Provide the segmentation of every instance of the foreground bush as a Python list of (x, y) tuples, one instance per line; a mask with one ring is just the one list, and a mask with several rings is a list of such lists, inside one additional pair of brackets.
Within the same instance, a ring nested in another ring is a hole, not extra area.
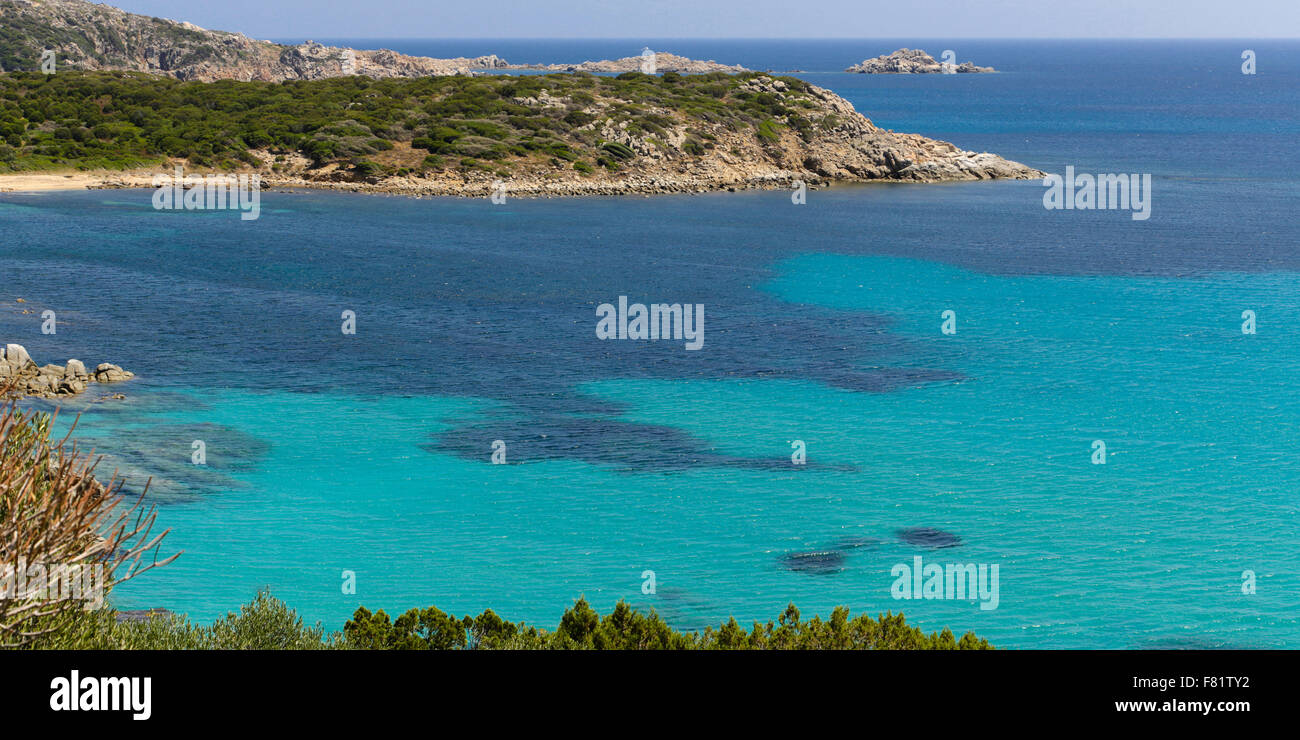
[(802, 622), (800, 610), (791, 603), (776, 622), (756, 623), (746, 632), (733, 618), (717, 629), (707, 628), (702, 632), (679, 632), (672, 629), (654, 611), (644, 615), (621, 601), (603, 618), (581, 597), (563, 615), (557, 628), (551, 632), (505, 621), (489, 609), (477, 617), (466, 616), (458, 620), (433, 607), (408, 611), (392, 622), (383, 610), (373, 614), (362, 606), (344, 626), (344, 646), (363, 649), (507, 649), (648, 650), (713, 649), (768, 650), (808, 649), (863, 650), (992, 649), (988, 642), (969, 632), (958, 641), (949, 629), (926, 635), (919, 629), (907, 625), (903, 615), (884, 614), (877, 620), (865, 615), (850, 619), (847, 607), (837, 607), (826, 622), (817, 617)]
[(321, 625), (307, 626), (294, 610), (266, 592), (261, 592), (248, 604), (207, 626), (193, 624), (183, 615), (165, 614), (155, 615), (143, 621), (118, 621), (117, 613), (109, 609), (83, 613), (73, 622), (45, 635), (31, 646), (40, 649), (86, 650), (300, 650), (338, 647), (339, 638), (336, 634), (327, 638)]
[(903, 615), (886, 614), (877, 619), (862, 615), (850, 620), (848, 608), (836, 608), (826, 622), (816, 617), (806, 622), (792, 603), (776, 622), (756, 623), (747, 632), (733, 619), (718, 628), (695, 632), (676, 632), (652, 611), (644, 615), (621, 601), (603, 618), (582, 597), (565, 612), (554, 632), (504, 620), (489, 609), (476, 617), (455, 618), (436, 608), (412, 609), (393, 620), (382, 610), (373, 613), (361, 606), (341, 632), (327, 636), (319, 623), (307, 627), (294, 610), (264, 591), (251, 602), (208, 626), (196, 625), (179, 615), (157, 615), (145, 621), (118, 621), (113, 610), (83, 612), (74, 622), (44, 636), (31, 647), (44, 649), (265, 650), (334, 649), (392, 650), (510, 649), (517, 650), (555, 650), (836, 649), (869, 650), (992, 649), (988, 642), (968, 633), (958, 641), (948, 629), (927, 635), (906, 624)]
[[(96, 463), (81, 456), (74, 445), (50, 439), (51, 416), (19, 411), (12, 399), (0, 411), (0, 646), (20, 647), (84, 622), (86, 605), (101, 606), (112, 587), (176, 558), (157, 559), (158, 545), (167, 532), (151, 537), (156, 512), (143, 509), (143, 495), (132, 502), (123, 501), (117, 480), (102, 485), (94, 476)], [(0, 380), (0, 399), (11, 389)]]

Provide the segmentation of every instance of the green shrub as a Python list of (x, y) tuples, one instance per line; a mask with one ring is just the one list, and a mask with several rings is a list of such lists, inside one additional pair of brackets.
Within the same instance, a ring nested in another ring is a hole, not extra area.
[(850, 619), (849, 609), (837, 606), (825, 621), (818, 617), (803, 621), (800, 611), (791, 603), (775, 621), (756, 622), (746, 631), (734, 619), (699, 632), (680, 632), (667, 625), (654, 610), (644, 614), (621, 600), (603, 617), (582, 597), (564, 612), (554, 631), (504, 620), (489, 608), (476, 617), (456, 617), (435, 607), (408, 610), (394, 620), (382, 609), (376, 612), (360, 606), (339, 633), (327, 634), (320, 623), (308, 626), (296, 612), (264, 590), (249, 603), (206, 626), (195, 624), (182, 615), (158, 614), (141, 621), (118, 621), (113, 610), (79, 611), (57, 631), (45, 634), (29, 648), (79, 650), (312, 650), (316, 649), (431, 650), (561, 649), (566, 650), (683, 650), (706, 649), (741, 650), (904, 650), (993, 649), (988, 642), (968, 632), (958, 641), (950, 630), (927, 634), (907, 624), (903, 615), (883, 614), (876, 619), (863, 615)]
[(105, 609), (81, 613), (74, 621), (58, 631), (48, 634), (31, 647), (39, 649), (77, 650), (296, 650), (337, 647), (340, 639), (337, 635), (327, 637), (321, 624), (306, 626), (296, 612), (267, 592), (258, 592), (254, 600), (208, 626), (194, 625), (185, 616), (170, 614), (155, 614), (142, 621), (118, 621), (113, 610)]
[(349, 172), (354, 180), (361, 180), (373, 182), (378, 180), (388, 174), (389, 168), (379, 163), (364, 159), (357, 159), (352, 162)]
[(777, 124), (770, 119), (765, 119), (756, 126), (758, 138), (770, 143), (774, 143), (779, 141), (779, 136)]
[(848, 608), (836, 607), (826, 622), (818, 617), (803, 622), (800, 611), (791, 603), (776, 622), (754, 623), (749, 631), (742, 629), (734, 618), (717, 628), (707, 628), (702, 632), (677, 632), (652, 611), (645, 615), (621, 600), (609, 614), (602, 617), (581, 597), (562, 616), (558, 627), (551, 632), (526, 625), (507, 622), (489, 609), (476, 617), (455, 618), (433, 607), (421, 610), (411, 609), (394, 621), (382, 610), (373, 613), (362, 606), (344, 626), (341, 646), (356, 649), (406, 649), (429, 650), (464, 649), (563, 649), (598, 650), (769, 649), (927, 650), (932, 649), (992, 649), (988, 642), (969, 632), (958, 641), (949, 629), (927, 635), (907, 625), (903, 615), (884, 614), (877, 619), (864, 615), (851, 619)]
[(618, 142), (606, 142), (600, 147), (610, 153), (614, 158), (624, 160), (634, 158), (635, 152), (626, 145)]

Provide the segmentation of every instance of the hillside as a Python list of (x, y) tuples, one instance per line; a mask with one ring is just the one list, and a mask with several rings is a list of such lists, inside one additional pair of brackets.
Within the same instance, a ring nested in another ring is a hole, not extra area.
[(1040, 172), (993, 155), (967, 152), (945, 142), (879, 129), (841, 97), (797, 79), (756, 73), (691, 75), (626, 73), (615, 77), (569, 74), (371, 80), (362, 76), (300, 82), (188, 82), (121, 72), (61, 72), (53, 76), (14, 72), (0, 77), (0, 172), (153, 168), (173, 159), (195, 168), (260, 171), (274, 184), (340, 184), (393, 191), (439, 194), (482, 194), (498, 179), (518, 193), (656, 192), (788, 185), (789, 181), (928, 181), (1042, 177)]
[(494, 56), (442, 60), (408, 56), (389, 51), (360, 51), (309, 43), (292, 46), (250, 39), (242, 34), (202, 29), (193, 24), (133, 14), (112, 7), (79, 0), (0, 0), (0, 68), (7, 71), (38, 71), (43, 49), (54, 49), (60, 69), (141, 71), (171, 76), (183, 80), (233, 79), (275, 81), (294, 79), (317, 79), (354, 73), (377, 77), (400, 77), (459, 74), (502, 67), (506, 62)]
[[(309, 41), (293, 46), (251, 39), (243, 34), (204, 29), (189, 23), (132, 14), (112, 7), (79, 0), (0, 0), (0, 71), (37, 71), (45, 48), (54, 50), (59, 69), (140, 71), (187, 80), (210, 81), (223, 79), (271, 81), (306, 80), (352, 75), (378, 78), (468, 74), (507, 70), (583, 71), (615, 73), (640, 69), (641, 57), (567, 64), (510, 64), (496, 55), (442, 59), (406, 55), (388, 50), (361, 50), (328, 46)], [(657, 57), (656, 71), (694, 73), (716, 71), (739, 72), (745, 68), (689, 59), (661, 52)]]

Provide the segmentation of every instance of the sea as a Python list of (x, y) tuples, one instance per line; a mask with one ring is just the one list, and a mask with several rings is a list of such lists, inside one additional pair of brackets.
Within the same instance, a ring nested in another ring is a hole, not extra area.
[[(1127, 210), (1046, 209), (1044, 181), (845, 185), (808, 191), (801, 205), (786, 191), (551, 199), (421, 198), (316, 192), (265, 192), (257, 221), (230, 211), (155, 211), (148, 189), (0, 195), (0, 341), (22, 343), (39, 362), (114, 362), (139, 375), (128, 383), (59, 404), (58, 426), (115, 471), (156, 510), (165, 554), (184, 554), (112, 592), (117, 608), (165, 608), (208, 622), (266, 590), (332, 632), (360, 606), (392, 613), (430, 605), (461, 616), (490, 608), (507, 619), (550, 628), (579, 596), (603, 612), (622, 599), (683, 629), (775, 619), (792, 602), (807, 619), (844, 605), (857, 614), (900, 613), (923, 630), (972, 631), (1005, 648), (1300, 648), (1300, 638), (1300, 48), (1300, 41), (746, 40), (320, 40), (327, 43), (443, 57), (495, 53), (512, 62), (571, 62), (638, 55), (646, 48), (796, 76), (840, 94), (878, 125), (996, 153), (1050, 173), (1151, 175), (1149, 219)], [(703, 305), (703, 344), (597, 338), (598, 306), (627, 302)], [(998, 74), (882, 76), (843, 73), (845, 66), (906, 46), (998, 68)], [(916, 563), (996, 571), (995, 598), (905, 586)], [(42, 333), (45, 310), (56, 311), (57, 334)]]

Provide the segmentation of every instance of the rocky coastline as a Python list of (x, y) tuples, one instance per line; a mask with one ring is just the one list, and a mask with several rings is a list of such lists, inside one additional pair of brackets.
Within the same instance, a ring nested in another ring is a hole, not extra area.
[(7, 389), (9, 396), (52, 398), (62, 396), (73, 396), (85, 392), (92, 383), (108, 384), (121, 382), (133, 378), (135, 374), (111, 363), (101, 363), (91, 372), (81, 360), (70, 359), (63, 365), (48, 364), (39, 367), (23, 346), (11, 343), (6, 345), (0, 355), (0, 391)]

